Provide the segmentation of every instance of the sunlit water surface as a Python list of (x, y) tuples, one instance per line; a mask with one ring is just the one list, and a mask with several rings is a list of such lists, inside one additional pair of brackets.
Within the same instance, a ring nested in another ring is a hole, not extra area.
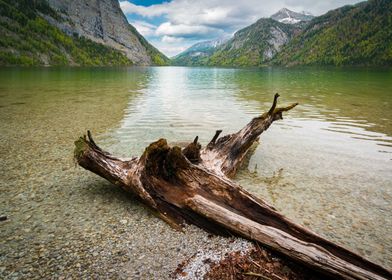
[[(38, 211), (44, 217), (59, 215), (64, 207), (79, 207), (69, 202), (64, 203), (55, 195), (44, 200), (34, 199), (35, 195), (51, 193), (51, 188), (60, 178), (82, 176), (85, 172), (75, 172), (72, 160), (73, 141), (90, 128), (101, 146), (119, 156), (140, 155), (148, 144), (160, 138), (166, 138), (170, 143), (179, 144), (190, 141), (197, 135), (204, 146), (218, 129), (223, 129), (223, 134), (235, 132), (251, 119), (269, 108), (274, 93), (280, 93), (280, 104), (299, 102), (299, 106), (285, 115), (284, 120), (276, 122), (262, 136), (259, 144), (252, 153), (236, 178), (243, 187), (263, 198), (293, 220), (310, 228), (320, 234), (392, 269), (392, 71), (380, 69), (270, 69), (254, 70), (165, 67), (119, 69), (1, 69), (0, 74), (0, 90), (1, 212), (24, 220), (29, 211)], [(40, 227), (57, 227), (56, 218), (50, 223), (47, 218)], [(17, 229), (16, 225), (5, 226), (4, 236)], [(19, 240), (13, 240), (16, 249)]]

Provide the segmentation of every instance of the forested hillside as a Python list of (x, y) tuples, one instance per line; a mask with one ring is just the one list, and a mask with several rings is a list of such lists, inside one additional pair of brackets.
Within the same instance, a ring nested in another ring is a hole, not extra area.
[(347, 6), (331, 11), (324, 15), (316, 18), (312, 20), (302, 33), (297, 36), (279, 52), (272, 62), (275, 64), (286, 65), (392, 65), (392, 1), (388, 0), (369, 0), (371, 1), (361, 3), (355, 6)]

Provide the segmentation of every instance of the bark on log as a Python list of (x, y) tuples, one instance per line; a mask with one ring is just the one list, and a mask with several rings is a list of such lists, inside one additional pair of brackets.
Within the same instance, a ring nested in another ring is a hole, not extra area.
[(273, 122), (282, 118), (283, 113), (295, 107), (297, 103), (284, 107), (277, 107), (278, 94), (276, 94), (272, 105), (269, 111), (253, 119), (243, 128), (236, 133), (220, 137), (221, 130), (217, 131), (208, 145), (202, 148), (198, 141), (198, 137), (184, 149), (177, 146), (169, 147), (165, 139), (161, 139), (149, 145), (140, 158), (136, 157), (128, 160), (117, 158), (104, 151), (96, 145), (90, 133), (76, 141), (75, 158), (80, 166), (95, 173), (122, 188), (135, 194), (147, 205), (156, 211), (159, 216), (173, 227), (180, 230), (185, 223), (194, 224), (208, 231), (218, 234), (235, 234), (259, 242), (272, 249), (323, 273), (347, 279), (392, 279), (392, 272), (338, 245), (333, 243), (289, 220), (261, 199), (249, 193), (231, 180), (252, 145)]

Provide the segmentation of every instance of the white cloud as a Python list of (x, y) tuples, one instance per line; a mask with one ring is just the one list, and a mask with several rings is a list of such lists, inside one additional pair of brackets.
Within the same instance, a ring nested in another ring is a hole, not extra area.
[(169, 43), (160, 41), (152, 40), (151, 43), (162, 52), (169, 57), (172, 57), (184, 51), (194, 43), (191, 42), (185, 42), (187, 41), (179, 42), (171, 42)]
[(186, 50), (189, 46), (178, 46), (162, 45), (163, 46), (158, 46), (161, 51), (167, 55), (169, 56), (167, 57), (172, 57)]
[(183, 3), (178, 8), (180, 12), (171, 11), (167, 16), (170, 21), (175, 24), (202, 25), (215, 28), (230, 29), (242, 27), (252, 22), (261, 17), (259, 15), (256, 17), (252, 15), (243, 9), (241, 13), (237, 12), (239, 8), (233, 5), (220, 6), (218, 5), (205, 5), (207, 6), (199, 5), (188, 6)]
[(236, 0), (200, 0), (196, 1), (184, 0), (172, 0), (174, 1), (148, 6), (139, 6), (127, 1), (121, 1), (120, 5), (125, 14), (136, 14), (148, 18), (160, 16), (165, 16), (173, 24), (200, 25), (225, 28), (236, 28), (247, 25), (262, 17), (267, 17), (284, 7), (297, 11), (309, 11), (316, 15), (319, 15), (337, 7), (349, 4), (360, 2), (360, 0), (274, 0), (267, 1), (255, 0), (240, 1)]
[(155, 34), (155, 31), (157, 28), (158, 27), (145, 21), (133, 21), (131, 22), (130, 22), (138, 31), (140, 33), (144, 36), (150, 36)]
[(147, 7), (143, 6), (139, 6), (127, 1), (120, 1), (120, 6), (122, 10), (125, 14), (138, 14), (145, 17), (153, 17), (162, 15), (169, 12), (169, 8), (167, 5), (167, 3), (149, 6)]
[(170, 22), (164, 22), (158, 27), (156, 31), (156, 35), (161, 36), (165, 36), (165, 35), (169, 36), (188, 37), (193, 37), (203, 35), (207, 35), (213, 33), (218, 33), (221, 31), (220, 30), (206, 26), (200, 25), (175, 24), (173, 24)]
[[(194, 41), (197, 37), (199, 41), (208, 39), (221, 37), (227, 34), (231, 34), (236, 31), (255, 22), (262, 17), (268, 17), (282, 8), (285, 7), (297, 12), (304, 11), (308, 11), (315, 15), (321, 15), (329, 10), (337, 8), (347, 4), (354, 4), (363, 0), (252, 0), (243, 1), (235, 0), (175, 0), (145, 7), (146, 6), (139, 6), (125, 0), (121, 0), (120, 5), (124, 13), (131, 16), (136, 15), (144, 18), (147, 22), (141, 21), (132, 22), (139, 32), (146, 36), (155, 37), (160, 37), (156, 46), (167, 55), (172, 55), (175, 50), (181, 50), (193, 40)], [(158, 27), (154, 26), (150, 26), (146, 24), (150, 20), (159, 18), (162, 23)], [(176, 47), (172, 44), (177, 43)]]
[(185, 39), (182, 37), (176, 37), (164, 35), (161, 40), (162, 42), (167, 43), (178, 43), (183, 41)]

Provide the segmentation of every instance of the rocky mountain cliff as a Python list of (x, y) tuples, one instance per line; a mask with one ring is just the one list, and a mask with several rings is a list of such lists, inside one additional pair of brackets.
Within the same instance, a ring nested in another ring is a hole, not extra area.
[(237, 66), (258, 66), (262, 65), (273, 57), (280, 50), (282, 46), (289, 42), (294, 35), (300, 31), (300, 27), (296, 25), (290, 25), (279, 22), (269, 18), (262, 18), (255, 23), (235, 33), (233, 38), (216, 49), (209, 59), (208, 65)]
[(63, 31), (70, 35), (76, 33), (93, 41), (99, 43), (109, 46), (122, 52), (135, 64), (141, 65), (162, 64), (158, 61), (153, 61), (158, 59), (166, 60), (164, 56), (152, 46), (138, 33), (134, 27), (129, 24), (120, 7), (118, 0), (48, 0), (50, 6), (60, 15), (63, 20), (59, 21), (48, 16), (46, 18)]
[(47, 65), (128, 65), (132, 64), (141, 65), (163, 65), (169, 62), (167, 58), (145, 40), (128, 22), (121, 10), (117, 0), (22, 0), (15, 1), (10, 0), (0, 0), (0, 20), (1, 24), (0, 31), (0, 64)]

